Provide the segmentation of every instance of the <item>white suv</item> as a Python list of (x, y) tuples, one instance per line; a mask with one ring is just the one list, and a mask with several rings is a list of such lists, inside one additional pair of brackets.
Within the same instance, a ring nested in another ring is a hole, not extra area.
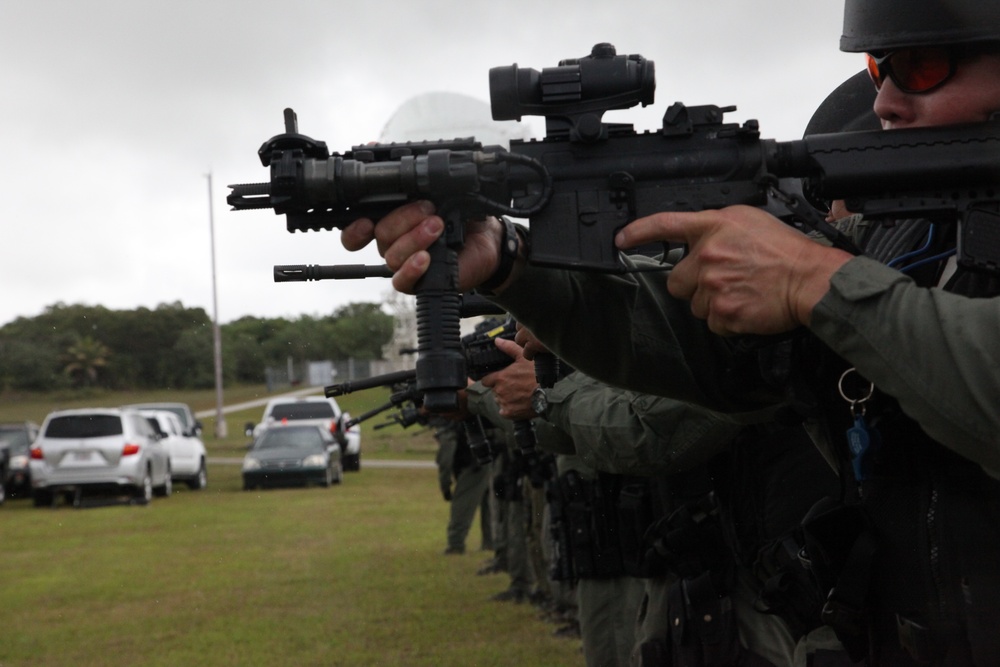
[(68, 501), (77, 502), (84, 491), (103, 492), (118, 496), (126, 494), (140, 504), (148, 503), (154, 494), (168, 497), (173, 489), (168, 453), (145, 418), (138, 411), (109, 408), (55, 411), (47, 416), (30, 451), (30, 462), (32, 493), (35, 506), (49, 506), (61, 492)]
[(345, 471), (360, 471), (361, 447), (361, 435), (359, 425), (354, 425), (345, 431), (343, 424), (350, 419), (349, 413), (343, 413), (335, 399), (316, 396), (297, 398), (273, 398), (266, 404), (261, 423), (253, 429), (253, 438), (257, 437), (265, 430), (276, 423), (315, 424), (331, 432), (341, 445), (342, 455), (342, 466)]
[(194, 435), (187, 435), (181, 420), (176, 413), (166, 410), (139, 410), (152, 426), (169, 455), (172, 479), (176, 482), (185, 482), (191, 490), (202, 490), (207, 484), (206, 449), (202, 440)]

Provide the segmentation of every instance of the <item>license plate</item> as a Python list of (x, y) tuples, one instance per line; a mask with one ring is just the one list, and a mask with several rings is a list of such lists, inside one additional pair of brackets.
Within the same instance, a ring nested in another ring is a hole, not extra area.
[(77, 451), (71, 453), (71, 459), (75, 461), (90, 461), (93, 455), (93, 452), (85, 451)]

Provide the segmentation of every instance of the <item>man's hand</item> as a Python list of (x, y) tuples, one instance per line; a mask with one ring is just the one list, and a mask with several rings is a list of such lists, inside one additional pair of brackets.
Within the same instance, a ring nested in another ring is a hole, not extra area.
[(536, 338), (532, 332), (518, 323), (516, 328), (515, 339), (516, 344), (521, 346), (523, 357), (529, 360), (533, 360), (536, 354), (542, 354), (549, 353), (548, 348), (540, 341)]
[(616, 244), (623, 249), (653, 242), (673, 241), (687, 243), (688, 254), (670, 273), (667, 284), (670, 294), (690, 301), (693, 315), (707, 320), (710, 330), (722, 335), (780, 333), (809, 323), (813, 308), (828, 290), (830, 277), (852, 257), (846, 252), (820, 245), (762, 210), (746, 206), (734, 206), (725, 209), (694, 212), (661, 213), (637, 220), (623, 228), (616, 238)]
[(522, 348), (516, 343), (507, 339), (495, 338), (496, 346), (515, 360), (510, 365), (483, 377), (482, 384), (492, 390), (499, 409), (499, 413), (502, 417), (513, 420), (531, 419), (537, 416), (531, 407), (531, 394), (538, 385), (535, 377), (534, 364), (522, 355)]
[[(430, 259), (427, 250), (444, 231), (444, 222), (435, 213), (434, 205), (426, 200), (408, 204), (396, 209), (376, 223), (368, 219), (357, 219), (342, 231), (341, 240), (345, 248), (352, 251), (359, 250), (375, 240), (380, 254), (394, 273), (392, 284), (398, 292), (413, 293), (415, 283), (426, 272)], [(504, 233), (500, 221), (491, 217), (481, 221), (465, 223), (465, 243), (459, 254), (459, 289), (464, 292), (474, 288), (492, 276), (498, 265), (500, 244)]]

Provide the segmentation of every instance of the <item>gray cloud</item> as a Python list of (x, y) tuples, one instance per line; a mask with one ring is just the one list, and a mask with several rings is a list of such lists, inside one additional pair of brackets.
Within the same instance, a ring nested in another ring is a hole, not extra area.
[(795, 139), (824, 95), (861, 66), (856, 56), (839, 54), (840, 2), (709, 0), (699, 3), (675, 0), (586, 7), (570, 0), (487, 2), (483, 0), (363, 3), (332, 1), (111, 1), (68, 2), (13, 0), (0, 9), (0, 83), (5, 99), (0, 115), (6, 146), (3, 174), (4, 261), (0, 264), (0, 323), (39, 313), (47, 304), (84, 302), (125, 309), (175, 301), (212, 310), (206, 173), (213, 172), (220, 319), (326, 313), (350, 301), (381, 301), (389, 282), (273, 284), (270, 269), (275, 263), (377, 263), (374, 252), (345, 253), (335, 233), (289, 235), (281, 219), (268, 212), (230, 213), (225, 207), (226, 184), (266, 179), (255, 154), (262, 141), (281, 131), (281, 109), (291, 105), (299, 113), (300, 129), (340, 151), (376, 138), (399, 104), (424, 91), (446, 90), (488, 99), (488, 68), (514, 63), (538, 69), (587, 53), (594, 42), (611, 41), (623, 52), (640, 53), (656, 62), (658, 85), (655, 107), (619, 113), (640, 129), (655, 128), (669, 103), (739, 105), (734, 120), (758, 117), (765, 137)]

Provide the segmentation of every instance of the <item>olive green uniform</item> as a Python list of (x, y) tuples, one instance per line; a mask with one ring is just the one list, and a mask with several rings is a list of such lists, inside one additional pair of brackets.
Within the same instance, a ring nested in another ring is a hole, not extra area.
[[(466, 436), (458, 431), (460, 424), (451, 423), (435, 430), (435, 437), (439, 445), (436, 457), (439, 475), (439, 484), (445, 499), (450, 502), (449, 520), (447, 528), (447, 552), (452, 553), (464, 553), (468, 534), (474, 522), (476, 512), (482, 505), (483, 499), (488, 490), (489, 478), (489, 467), (482, 465), (471, 459), (470, 453), (456, 458), (456, 454), (463, 445), (467, 449), (467, 444), (460, 442)], [(481, 516), (483, 547), (489, 540), (490, 532), (488, 528), (490, 521), (489, 516)], [(460, 463), (456, 471), (456, 462)]]
[[(687, 400), (731, 414), (783, 403), (793, 409), (846, 486), (840, 505), (823, 508), (823, 522), (812, 521), (806, 528), (812, 554), (847, 548), (847, 559), (820, 575), (838, 636), (856, 659), (875, 651), (889, 664), (923, 664), (944, 655), (955, 664), (992, 664), (1000, 655), (996, 608), (987, 602), (1000, 595), (1000, 509), (1000, 438), (1000, 413), (997, 409), (1000, 357), (994, 336), (1000, 321), (1000, 282), (995, 273), (958, 268), (951, 276), (939, 251), (936, 263), (907, 267), (913, 278), (868, 257), (854, 257), (831, 276), (830, 288), (813, 310), (809, 332), (800, 331), (783, 338), (718, 337), (691, 314), (689, 304), (668, 294), (664, 276), (646, 273), (609, 276), (530, 268), (497, 300), (567, 362), (611, 384)], [(838, 376), (852, 368), (875, 387), (876, 399), (863, 416), (852, 410), (848, 398), (838, 396)], [(890, 240), (910, 234), (911, 221), (879, 225), (860, 245), (883, 263), (904, 255), (876, 243), (879, 234)], [(763, 355), (780, 353), (783, 344), (787, 373), (767, 375), (775, 366), (760, 364)], [(849, 538), (830, 532), (828, 516), (850, 523)], [(599, 313), (600, 320), (628, 322), (621, 328), (589, 326)], [(937, 248), (955, 243), (952, 229)], [(533, 304), (545, 301), (544, 317)], [(874, 449), (864, 450), (861, 442), (875, 442)], [(651, 259), (625, 260), (648, 265)]]
[[(563, 438), (575, 448), (580, 460), (602, 470), (654, 476), (669, 475), (701, 465), (730, 446), (743, 427), (726, 417), (669, 399), (614, 389), (576, 371), (546, 391), (550, 401), (545, 420), (555, 429), (572, 435)], [(741, 644), (752, 652), (776, 665), (806, 665), (808, 656), (817, 649), (837, 652), (842, 648), (828, 629), (820, 628), (798, 642), (780, 617), (760, 613), (754, 592), (761, 584), (745, 569), (741, 569), (730, 592)], [(642, 664), (643, 645), (669, 635), (668, 596), (674, 576), (646, 577), (644, 594), (635, 622), (635, 639), (631, 662), (634, 666)], [(745, 500), (752, 503), (758, 492), (751, 479)], [(824, 466), (813, 453), (812, 466), (824, 470)]]
[[(908, 277), (871, 259), (856, 256), (833, 275), (830, 290), (814, 309), (810, 329), (819, 339), (857, 368), (862, 375), (896, 398), (904, 409), (928, 434), (996, 477), (1000, 477), (1000, 414), (991, 398), (1000, 395), (1000, 355), (991, 343), (1000, 327), (1000, 299), (973, 299), (915, 285)], [(751, 411), (780, 402), (783, 397), (776, 389), (732, 382), (733, 342), (709, 333), (706, 323), (691, 316), (689, 303), (670, 296), (663, 273), (631, 273), (623, 276), (561, 271), (528, 266), (520, 278), (496, 299), (559, 355), (577, 368), (612, 385), (693, 402), (728, 413)], [(591, 326), (598, 313), (602, 322), (628, 322), (624, 327)], [(626, 260), (647, 267), (654, 261), (637, 256)], [(540, 294), (545, 294), (546, 308), (538, 309)], [(822, 441), (831, 434), (817, 434)]]
[[(519, 596), (527, 597), (530, 593), (534, 580), (528, 552), (527, 534), (528, 522), (528, 510), (523, 490), (520, 486), (524, 480), (507, 480), (506, 486), (516, 485), (516, 488), (506, 488), (503, 492), (504, 497), (498, 499), (503, 520), (504, 537), (500, 539), (504, 545), (504, 558), (510, 579), (509, 590)], [(511, 457), (516, 448), (511, 422), (499, 416), (499, 410), (491, 392), (478, 382), (469, 386), (467, 390), (469, 412), (478, 415), (487, 420), (496, 427), (494, 431), (498, 447), (504, 450), (504, 456)], [(494, 540), (498, 539), (495, 532)]]

